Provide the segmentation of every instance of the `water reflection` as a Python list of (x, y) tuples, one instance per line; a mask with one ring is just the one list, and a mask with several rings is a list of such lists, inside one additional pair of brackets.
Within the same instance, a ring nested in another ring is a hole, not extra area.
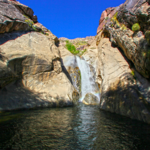
[(78, 150), (83, 149), (88, 150), (86, 149), (106, 150), (110, 149), (129, 150), (133, 149), (146, 150), (150, 149), (150, 126), (137, 121), (134, 121), (124, 117), (109, 113), (101, 111), (95, 106), (86, 106), (82, 104), (72, 108), (67, 108), (57, 109), (59, 108), (52, 109), (48, 109), (16, 112), (0, 114), (0, 149), (61, 149)]

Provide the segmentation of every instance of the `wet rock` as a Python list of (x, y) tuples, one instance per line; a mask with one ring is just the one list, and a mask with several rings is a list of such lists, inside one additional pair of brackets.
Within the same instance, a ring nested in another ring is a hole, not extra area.
[(99, 102), (98, 98), (94, 95), (90, 93), (87, 93), (84, 98), (82, 102), (87, 105), (98, 105), (99, 103)]

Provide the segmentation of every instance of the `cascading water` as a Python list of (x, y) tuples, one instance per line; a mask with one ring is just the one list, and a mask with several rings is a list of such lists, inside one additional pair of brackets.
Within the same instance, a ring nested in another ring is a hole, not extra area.
[[(93, 76), (93, 72), (92, 72), (89, 64), (84, 60), (77, 56), (70, 56), (65, 58), (63, 62), (65, 67), (67, 68), (70, 67), (74, 68), (77, 67), (79, 68), (81, 75), (81, 96), (79, 101), (82, 102), (84, 98), (87, 93), (90, 93), (96, 96), (100, 102), (100, 96), (98, 87), (96, 83), (95, 82), (95, 78)], [(74, 79), (71, 76), (73, 83), (74, 87), (78, 90), (77, 85)]]
[(76, 56), (77, 64), (80, 70), (81, 74), (81, 95), (82, 93), (80, 100), (82, 102), (84, 98), (87, 93), (91, 93), (96, 96), (97, 96), (99, 101), (100, 101), (100, 97), (99, 92), (96, 91), (98, 91), (97, 88), (95, 81), (95, 79), (93, 78), (89, 64), (84, 60), (79, 58), (80, 57)]

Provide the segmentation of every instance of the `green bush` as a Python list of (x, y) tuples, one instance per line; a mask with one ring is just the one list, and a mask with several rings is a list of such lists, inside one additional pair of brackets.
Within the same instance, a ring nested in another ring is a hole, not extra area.
[(135, 76), (135, 72), (132, 70), (131, 72), (132, 76)]
[(135, 32), (140, 30), (140, 26), (139, 23), (135, 23), (134, 25), (133, 23), (132, 30), (133, 31)]
[(67, 40), (66, 43), (66, 47), (71, 53), (75, 55), (79, 53), (78, 49), (77, 51), (74, 45)]

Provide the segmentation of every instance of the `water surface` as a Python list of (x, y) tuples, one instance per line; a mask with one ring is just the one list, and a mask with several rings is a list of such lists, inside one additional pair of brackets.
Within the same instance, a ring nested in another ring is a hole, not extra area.
[(138, 121), (131, 120), (131, 119), (99, 110), (99, 108), (95, 106), (88, 106), (81, 104), (80, 105), (72, 108), (64, 108), (44, 109), (40, 110), (18, 111), (14, 112), (0, 113), (0, 149), (16, 149), (26, 150), (30, 149), (47, 150), (51, 149), (72, 150), (89, 150), (87, 149), (96, 150), (150, 150), (150, 125), (145, 124)]

